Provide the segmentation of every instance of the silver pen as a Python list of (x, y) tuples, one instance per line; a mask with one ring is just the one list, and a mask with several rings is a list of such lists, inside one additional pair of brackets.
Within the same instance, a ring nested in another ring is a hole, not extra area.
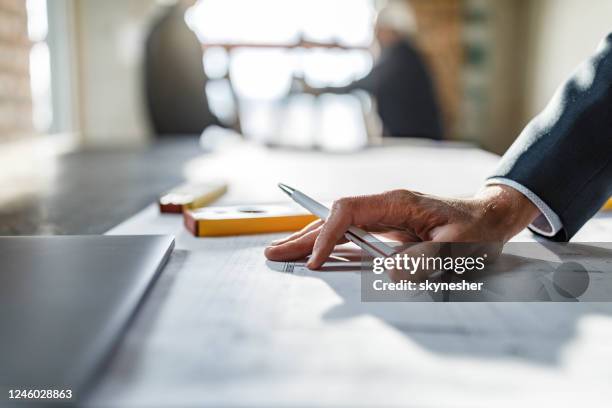
[[(388, 257), (394, 255), (396, 251), (391, 247), (365, 231), (355, 226), (350, 226), (345, 234), (346, 238), (374, 257)], [(329, 209), (320, 203), (301, 192), (284, 184), (280, 183), (277, 186), (297, 203), (304, 208), (321, 219), (325, 221), (329, 215)]]

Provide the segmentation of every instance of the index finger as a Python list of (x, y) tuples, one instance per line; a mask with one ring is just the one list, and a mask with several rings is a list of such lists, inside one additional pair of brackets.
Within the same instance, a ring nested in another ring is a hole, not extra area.
[(330, 255), (336, 245), (343, 237), (345, 233), (351, 225), (362, 225), (375, 224), (385, 217), (386, 209), (386, 204), (387, 199), (385, 194), (344, 198), (335, 202), (331, 209), (329, 216), (323, 225), (314, 245), (312, 256), (307, 265), (311, 269), (316, 269), (320, 267)]

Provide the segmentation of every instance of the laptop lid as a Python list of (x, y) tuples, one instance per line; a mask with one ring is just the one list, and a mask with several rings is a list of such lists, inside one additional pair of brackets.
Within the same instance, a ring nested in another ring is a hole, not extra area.
[(5, 397), (11, 389), (45, 389), (72, 390), (72, 401), (78, 399), (92, 379), (94, 374), (114, 346), (165, 263), (174, 245), (174, 238), (169, 236), (56, 236), (52, 237), (0, 237), (0, 389)]

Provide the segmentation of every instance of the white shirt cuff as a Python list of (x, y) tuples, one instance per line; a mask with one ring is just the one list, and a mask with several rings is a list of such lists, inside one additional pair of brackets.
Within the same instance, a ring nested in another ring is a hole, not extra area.
[(518, 191), (527, 197), (540, 211), (541, 215), (537, 217), (529, 227), (536, 232), (547, 237), (551, 237), (557, 234), (563, 227), (560, 219), (556, 213), (542, 200), (530, 190), (521, 184), (509, 179), (501, 177), (487, 179), (486, 185), (500, 184), (508, 186)]

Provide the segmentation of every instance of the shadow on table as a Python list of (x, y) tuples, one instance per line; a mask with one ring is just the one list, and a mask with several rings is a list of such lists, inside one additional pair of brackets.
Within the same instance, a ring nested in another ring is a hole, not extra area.
[[(545, 364), (557, 364), (563, 347), (578, 335), (577, 325), (584, 316), (596, 314), (612, 316), (612, 303), (607, 303), (612, 297), (612, 244), (608, 243), (604, 245), (540, 243), (540, 252), (548, 253), (549, 257), (528, 257), (504, 252), (496, 262), (497, 266), (475, 276), (444, 274), (436, 278), (437, 282), (465, 279), (472, 282), (484, 282), (487, 289), (480, 294), (468, 293), (430, 293), (424, 291), (406, 296), (402, 299), (391, 298), (387, 301), (364, 302), (362, 289), (364, 272), (351, 268), (326, 268), (306, 275), (323, 280), (342, 298), (342, 302), (326, 311), (322, 318), (330, 322), (338, 322), (360, 316), (372, 316), (392, 327), (431, 352), (493, 358), (517, 358)], [(525, 253), (523, 248), (513, 252)]]

